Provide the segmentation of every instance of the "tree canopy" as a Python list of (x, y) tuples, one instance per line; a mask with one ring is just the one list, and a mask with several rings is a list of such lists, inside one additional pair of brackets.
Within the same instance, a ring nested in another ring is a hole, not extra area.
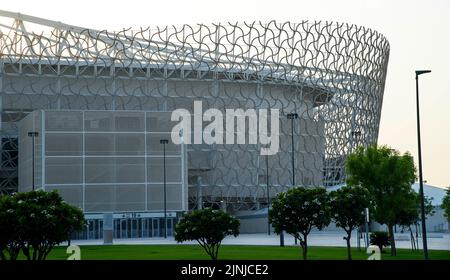
[(330, 193), (330, 202), (332, 218), (335, 222), (337, 227), (342, 227), (347, 234), (347, 236), (343, 238), (346, 240), (347, 246), (348, 259), (351, 260), (351, 249), (350, 240), (352, 231), (364, 223), (364, 210), (370, 206), (370, 193), (366, 188), (359, 186), (345, 186)]
[[(405, 204), (403, 208), (399, 214), (399, 220), (398, 224), (402, 226), (407, 227), (418, 223), (421, 219), (421, 209), (420, 194), (415, 192), (416, 191), (411, 191), (406, 195), (408, 199), (404, 200)], [(425, 216), (432, 215), (434, 214), (434, 208), (432, 204), (432, 199), (426, 196), (425, 195), (424, 202)]]
[(348, 156), (346, 165), (347, 173), (347, 185), (361, 186), (367, 188), (371, 194), (374, 206), (373, 216), (377, 222), (388, 226), (392, 250), (391, 254), (396, 255), (394, 232), (393, 227), (401, 222), (401, 218), (406, 208), (410, 206), (415, 199), (411, 186), (416, 179), (416, 171), (412, 157), (408, 152), (402, 155), (397, 151), (385, 146), (380, 146), (374, 145), (365, 149), (361, 147)]
[(19, 220), (16, 214), (17, 205), (16, 201), (9, 196), (3, 195), (5, 196), (0, 196), (0, 260), (7, 260), (5, 259), (15, 260), (19, 254), (21, 247), (21, 241), (16, 234), (19, 232)]
[(442, 207), (444, 210), (444, 214), (448, 221), (450, 222), (450, 187), (449, 187), (446, 192), (446, 194), (443, 199), (442, 203)]
[(175, 241), (180, 242), (191, 240), (196, 240), (201, 245), (212, 260), (217, 260), (218, 256), (218, 251), (221, 243), (224, 238), (229, 235), (238, 236), (239, 234), (239, 228), (240, 222), (229, 214), (221, 210), (213, 210), (207, 207), (206, 209), (196, 210), (184, 214), (175, 227)]
[[(71, 234), (75, 231), (82, 230), (85, 223), (82, 209), (66, 204), (56, 191), (48, 192), (39, 190), (30, 192), (17, 193), (12, 196), (5, 196), (0, 199), (0, 234), (2, 237), (0, 247), (8, 253), (13, 259), (18, 245), (28, 260), (44, 260), (55, 245), (70, 239)], [(11, 232), (15, 235), (13, 237), (9, 236)], [(2, 257), (7, 258), (4, 253)], [(2, 226), (7, 223), (10, 225)]]
[(325, 188), (315, 188), (309, 189), (302, 187), (290, 188), (287, 192), (280, 193), (272, 202), (272, 207), (269, 213), (269, 220), (274, 228), (275, 232), (279, 234), (284, 230), (299, 240), (303, 251), (303, 258), (307, 260), (307, 236), (314, 227), (320, 230), (327, 226), (330, 222), (330, 214), (328, 200), (328, 195)]

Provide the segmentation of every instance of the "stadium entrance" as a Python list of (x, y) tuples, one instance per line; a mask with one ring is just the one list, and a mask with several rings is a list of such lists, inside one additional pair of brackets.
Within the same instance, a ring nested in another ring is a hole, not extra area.
[[(113, 225), (113, 235), (114, 239), (143, 238), (157, 238), (164, 237), (164, 218), (162, 213), (140, 213), (138, 214), (134, 213), (128, 214), (114, 214)], [(85, 230), (75, 233), (72, 237), (73, 240), (88, 240), (103, 239), (103, 214), (90, 214), (85, 216), (87, 224)], [(177, 221), (176, 214), (171, 212), (167, 213), (167, 236), (173, 236), (175, 225)]]
[[(114, 219), (114, 238), (118, 239), (129, 238), (139, 238), (164, 237), (164, 218), (127, 218), (125, 219)], [(173, 236), (173, 231), (175, 223), (175, 218), (167, 218), (167, 236)]]

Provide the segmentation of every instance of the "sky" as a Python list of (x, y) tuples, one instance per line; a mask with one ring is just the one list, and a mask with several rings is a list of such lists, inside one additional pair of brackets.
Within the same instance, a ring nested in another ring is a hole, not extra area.
[(0, 0), (0, 9), (59, 21), (69, 24), (97, 29), (119, 30), (123, 28), (135, 28), (159, 25), (171, 25), (247, 21), (268, 21), (272, 20), (298, 22), (305, 20), (335, 21), (360, 25), (374, 29), (385, 35), (390, 43), (390, 56), (384, 96), (378, 143), (387, 145), (402, 152), (409, 151), (414, 157), (417, 165), (417, 138), (414, 70), (419, 69), (431, 69), (432, 73), (420, 76), (420, 91), (423, 176), (428, 184), (443, 187), (450, 186), (450, 0), (403, 0), (387, 1), (346, 0), (342, 1), (330, 0), (278, 0), (274, 1), (260, 0), (228, 0), (224, 1), (206, 0), (175, 0), (165, 1), (135, 0), (121, 1), (109, 0), (105, 1), (97, 0), (58, 1), (42, 0)]

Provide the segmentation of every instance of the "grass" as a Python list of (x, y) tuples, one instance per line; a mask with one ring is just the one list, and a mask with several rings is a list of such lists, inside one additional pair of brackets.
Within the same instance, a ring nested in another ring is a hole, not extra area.
[[(197, 245), (92, 245), (87, 246), (81, 246), (81, 260), (205, 260), (210, 259), (201, 247)], [(219, 260), (297, 260), (301, 259), (301, 252), (299, 247), (289, 246), (284, 247), (274, 246), (234, 245), (222, 245), (219, 252)], [(345, 247), (309, 247), (308, 252), (308, 258), (311, 260), (346, 260), (347, 256)], [(422, 260), (423, 256), (421, 251), (412, 252), (410, 249), (398, 249), (397, 253), (397, 257), (391, 257), (388, 250), (382, 254), (382, 260)], [(66, 247), (56, 247), (49, 255), (47, 259), (52, 260), (67, 260)], [(429, 255), (431, 260), (450, 260), (450, 251), (438, 250), (430, 250)], [(360, 250), (353, 248), (352, 253), (354, 260), (366, 260), (368, 255), (362, 249)], [(22, 255), (19, 259), (25, 259)]]

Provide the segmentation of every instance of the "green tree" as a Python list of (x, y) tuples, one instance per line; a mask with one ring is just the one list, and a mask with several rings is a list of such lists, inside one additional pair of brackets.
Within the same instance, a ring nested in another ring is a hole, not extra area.
[(442, 207), (444, 210), (444, 214), (448, 221), (450, 222), (450, 188), (449, 186), (446, 192), (446, 195), (444, 197), (442, 201)]
[(347, 246), (348, 260), (352, 260), (351, 249), (351, 243), (350, 243), (352, 231), (362, 225), (364, 221), (363, 211), (370, 206), (370, 194), (368, 190), (359, 186), (345, 186), (330, 193), (330, 197), (331, 215), (337, 226), (343, 228), (347, 235), (343, 238), (346, 240)]
[(330, 223), (329, 198), (325, 188), (315, 188), (309, 189), (302, 187), (290, 188), (287, 192), (280, 193), (272, 202), (272, 207), (269, 213), (269, 220), (273, 227), (276, 233), (280, 234), (283, 230), (290, 234), (299, 240), (303, 254), (303, 259), (307, 260), (307, 236), (314, 227), (320, 230), (327, 226)]
[(16, 260), (20, 252), (21, 247), (21, 243), (17, 236), (19, 227), (18, 218), (16, 214), (16, 208), (15, 200), (10, 196), (4, 195), (0, 197), (0, 260)]
[[(416, 239), (414, 236), (411, 226), (416, 225), (420, 222), (421, 218), (421, 209), (420, 204), (421, 206), (420, 194), (415, 192), (411, 189), (408, 193), (405, 193), (405, 198), (404, 203), (403, 207), (399, 213), (399, 219), (398, 224), (404, 228), (409, 230), (410, 234), (412, 249), (416, 249)], [(425, 196), (424, 199), (425, 211), (425, 215), (428, 216), (434, 214), (434, 208), (432, 204), (432, 198)]]
[(240, 223), (239, 220), (233, 217), (227, 213), (221, 210), (213, 210), (207, 207), (206, 209), (196, 210), (184, 214), (175, 227), (175, 241), (180, 242), (191, 240), (196, 240), (211, 258), (213, 260), (217, 260), (220, 246), (223, 239), (228, 235), (239, 236), (239, 227)]
[(416, 171), (412, 157), (408, 152), (402, 155), (398, 152), (386, 146), (380, 146), (374, 145), (365, 149), (361, 147), (357, 149), (354, 153), (348, 156), (346, 165), (347, 173), (347, 185), (359, 185), (368, 189), (371, 194), (375, 206), (373, 215), (376, 221), (382, 224), (386, 224), (388, 228), (391, 245), (391, 255), (396, 256), (396, 250), (394, 232), (394, 226), (400, 222), (401, 214), (411, 197), (407, 194), (411, 192), (411, 185), (416, 179)]
[(45, 260), (48, 255), (55, 245), (57, 245), (69, 239), (71, 235), (74, 231), (82, 230), (85, 223), (84, 216), (82, 210), (76, 207), (69, 205), (62, 200), (57, 191), (47, 192), (41, 190), (29, 192), (19, 193), (15, 194), (13, 198), (17, 206), (16, 210), (19, 226), (17, 233), (17, 237), (21, 243), (21, 249), (28, 260)]

